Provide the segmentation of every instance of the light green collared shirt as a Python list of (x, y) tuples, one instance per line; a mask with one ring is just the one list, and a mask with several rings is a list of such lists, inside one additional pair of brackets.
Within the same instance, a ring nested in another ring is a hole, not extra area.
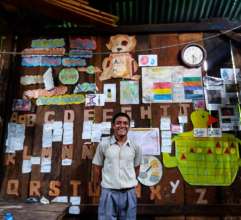
[(142, 156), (140, 147), (128, 139), (123, 145), (119, 146), (114, 136), (112, 136), (101, 141), (97, 147), (95, 155), (93, 159), (92, 163), (99, 166), (102, 166), (102, 179), (101, 186), (105, 188), (116, 189), (122, 189), (127, 188), (134, 187), (138, 184), (136, 177), (135, 171), (135, 167), (139, 166), (141, 162), (141, 158)]

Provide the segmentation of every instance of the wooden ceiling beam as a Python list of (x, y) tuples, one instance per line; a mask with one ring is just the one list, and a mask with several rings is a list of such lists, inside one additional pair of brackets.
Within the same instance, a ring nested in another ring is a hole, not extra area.
[(113, 20), (118, 21), (119, 17), (116, 16), (109, 13), (104, 12), (96, 9), (87, 5), (81, 3), (75, 0), (56, 0), (70, 5), (71, 5), (79, 7), (90, 12), (96, 13), (104, 16), (108, 18), (111, 18)]
[[(116, 16), (113, 16), (112, 18), (104, 16), (105, 15), (101, 14), (99, 10), (94, 11), (96, 12), (90, 11), (85, 10), (87, 9), (83, 9), (72, 4), (66, 3), (66, 1), (64, 0), (42, 0), (45, 2), (49, 4), (51, 4), (57, 7), (59, 7), (67, 11), (69, 11), (76, 14), (90, 19), (103, 24), (115, 27), (116, 25)], [(97, 13), (98, 12), (100, 13)]]

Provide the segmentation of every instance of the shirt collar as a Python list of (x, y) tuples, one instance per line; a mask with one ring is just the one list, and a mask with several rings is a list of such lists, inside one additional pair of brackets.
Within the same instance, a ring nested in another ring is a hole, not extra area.
[[(110, 142), (110, 144), (118, 144), (116, 139), (114, 135), (112, 135)], [(130, 141), (128, 138), (127, 141), (122, 145), (130, 146)]]

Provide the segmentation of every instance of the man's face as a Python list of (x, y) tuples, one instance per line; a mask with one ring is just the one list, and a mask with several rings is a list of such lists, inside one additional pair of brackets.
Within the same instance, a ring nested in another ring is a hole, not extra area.
[(117, 117), (113, 125), (114, 135), (117, 137), (122, 137), (127, 135), (129, 128), (129, 122), (127, 118), (122, 116), (118, 116), (120, 117)]

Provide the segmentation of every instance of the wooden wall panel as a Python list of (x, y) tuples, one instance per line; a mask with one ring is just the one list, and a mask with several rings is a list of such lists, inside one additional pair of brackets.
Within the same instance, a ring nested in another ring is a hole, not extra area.
[[(27, 129), (26, 134), (25, 146), (27, 147), (27, 156), (34, 156), (39, 157), (43, 154), (42, 143), (42, 135), (45, 116), (47, 112), (54, 112), (53, 120), (58, 121), (64, 121), (64, 115), (66, 111), (73, 111), (74, 115), (74, 142), (72, 147), (73, 151), (72, 157), (73, 161), (71, 166), (61, 166), (62, 153), (65, 148), (61, 142), (53, 143), (51, 155), (52, 167), (51, 173), (44, 174), (40, 172), (40, 165), (33, 165), (31, 174), (21, 174), (21, 168), (23, 157), (23, 152), (17, 152), (15, 156), (15, 164), (10, 164), (5, 167), (5, 175), (1, 191), (2, 195), (7, 198), (20, 198), (24, 199), (31, 195), (44, 196), (50, 200), (57, 196), (81, 196), (81, 203), (90, 205), (98, 203), (100, 188), (94, 188), (93, 183), (93, 179), (92, 166), (91, 162), (96, 148), (97, 143), (89, 143), (90, 141), (81, 139), (84, 120), (94, 120), (95, 122), (110, 121), (113, 115), (121, 110), (128, 113), (135, 122), (136, 127), (160, 127), (160, 118), (163, 116), (170, 116), (173, 124), (178, 123), (178, 114), (181, 108), (187, 111), (188, 116), (192, 111), (192, 104), (188, 103), (164, 104), (143, 104), (140, 97), (140, 105), (119, 105), (120, 97), (119, 91), (121, 79), (111, 79), (104, 82), (105, 83), (116, 83), (117, 93), (117, 103), (106, 103), (104, 107), (85, 107), (84, 104), (77, 105), (55, 106), (42, 106), (36, 107), (36, 122), (34, 127)], [(241, 203), (236, 193), (241, 183), (240, 174), (232, 187), (223, 187), (222, 189), (215, 187), (203, 187), (191, 186), (184, 182), (182, 176), (177, 168), (168, 169), (163, 167), (163, 175), (160, 183), (153, 187), (148, 187), (141, 185), (137, 186), (138, 203), (142, 205), (179, 206), (183, 206), (193, 204), (216, 204), (220, 202), (227, 203)], [(177, 45), (188, 41), (202, 41), (202, 33), (191, 34), (164, 34), (142, 35), (137, 36), (137, 51), (132, 55), (137, 59), (138, 54), (154, 53), (158, 55), (158, 66), (173, 66), (182, 65), (179, 58), (182, 46), (176, 47), (168, 47), (171, 45)], [(98, 88), (100, 92), (103, 90), (103, 82), (98, 81), (98, 77), (80, 73), (80, 82), (96, 82)], [(110, 36), (104, 36), (100, 37), (91, 37), (97, 41), (97, 52), (108, 51), (105, 45), (108, 41)], [(35, 72), (41, 74), (48, 68), (22, 68), (19, 68), (19, 74), (29, 75)], [(101, 68), (102, 60), (109, 54), (100, 54), (95, 56), (87, 62)], [(192, 220), (197, 220), (206, 219), (215, 220), (218, 218), (191, 217), (187, 218), (181, 215), (173, 217), (164, 217), (170, 220), (174, 219), (181, 220), (185, 219)], [(20, 98), (24, 89), (40, 88), (44, 86), (36, 86), (20, 87), (18, 96)], [(189, 117), (189, 121), (185, 128), (185, 132), (193, 128)], [(54, 75), (56, 79), (61, 67), (54, 68)], [(69, 86), (68, 91), (71, 92), (74, 88)], [(143, 51), (150, 48), (156, 48), (149, 51)], [(177, 188), (173, 189), (173, 184), (177, 184)], [(160, 220), (164, 219), (163, 216), (155, 219)], [(141, 74), (141, 68), (139, 68), (137, 73)], [(172, 154), (176, 151), (173, 146)], [(140, 95), (142, 90), (140, 82)], [(13, 195), (7, 193), (8, 189)], [(30, 40), (25, 44), (30, 45)], [(162, 161), (161, 154), (158, 158)], [(88, 149), (88, 155), (85, 154)], [(8, 157), (12, 155), (4, 155)]]

